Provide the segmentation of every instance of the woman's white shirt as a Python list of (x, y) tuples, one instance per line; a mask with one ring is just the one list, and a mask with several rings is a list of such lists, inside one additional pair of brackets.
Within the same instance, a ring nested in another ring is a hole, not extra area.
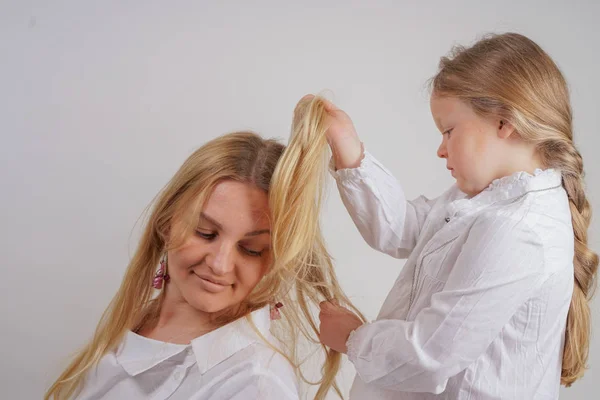
[(574, 283), (573, 270), (574, 238), (567, 194), (561, 185), (561, 173), (554, 170), (537, 170), (534, 175), (522, 172), (495, 181), (479, 195), (469, 199), (455, 186), (432, 201), (423, 197), (408, 202), (399, 184), (389, 171), (367, 152), (359, 168), (333, 171), (344, 203), (364, 239), (375, 249), (395, 257), (407, 259), (375, 322), (364, 325), (352, 333), (348, 341), (348, 356), (358, 372), (351, 391), (351, 400), (404, 399), (521, 400), (558, 398), (566, 320)]
[[(272, 400), (295, 400), (299, 399), (297, 381), (293, 367), (284, 357), (272, 349), (259, 337), (244, 317), (216, 330), (192, 340), (188, 346), (157, 341), (129, 332), (117, 350), (103, 357), (96, 368), (88, 373), (82, 391), (77, 398), (84, 400), (100, 399), (201, 400), (245, 400), (249, 399)], [(269, 306), (252, 312), (251, 318), (260, 333), (275, 344), (270, 332), (270, 315)]]

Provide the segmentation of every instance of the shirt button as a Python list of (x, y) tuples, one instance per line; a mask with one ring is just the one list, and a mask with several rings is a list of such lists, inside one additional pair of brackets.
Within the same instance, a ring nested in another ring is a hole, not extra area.
[(445, 220), (446, 223), (449, 223), (451, 219), (450, 217), (446, 217)]

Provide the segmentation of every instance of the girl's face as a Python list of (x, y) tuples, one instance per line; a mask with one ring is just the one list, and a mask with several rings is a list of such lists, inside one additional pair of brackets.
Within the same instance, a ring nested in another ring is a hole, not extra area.
[(442, 142), (437, 151), (438, 156), (446, 160), (447, 167), (455, 179), (460, 190), (472, 197), (484, 190), (493, 180), (503, 176), (502, 171), (504, 148), (502, 138), (506, 137), (506, 131), (511, 127), (502, 125), (499, 119), (486, 119), (477, 115), (471, 107), (458, 98), (450, 97), (441, 97), (434, 94), (431, 99), (430, 103), (432, 115), (438, 128), (442, 134)]
[[(259, 282), (266, 272), (271, 261), (270, 248), (271, 244), (268, 199), (267, 193), (251, 185), (234, 181), (223, 181), (217, 185), (197, 219), (195, 233), (186, 239), (182, 245), (168, 253), (168, 271), (171, 278), (168, 286), (180, 300), (182, 299), (196, 310), (209, 313), (218, 312), (241, 303)], [(180, 225), (175, 221), (174, 230), (181, 229)]]

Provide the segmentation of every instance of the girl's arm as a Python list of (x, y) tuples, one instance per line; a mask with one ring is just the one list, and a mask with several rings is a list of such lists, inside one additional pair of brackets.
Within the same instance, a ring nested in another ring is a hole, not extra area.
[(366, 151), (362, 160), (357, 168), (333, 171), (342, 200), (351, 217), (365, 241), (373, 248), (396, 258), (408, 258), (417, 241), (428, 214), (435, 202), (422, 196), (413, 201), (407, 201), (400, 185), (394, 177), (386, 168)]
[(375, 249), (397, 258), (407, 258), (415, 245), (428, 214), (434, 202), (422, 197), (410, 202), (406, 200), (404, 193), (400, 185), (390, 172), (369, 154), (364, 152), (362, 144), (349, 116), (333, 104), (326, 101), (326, 109), (329, 115), (327, 138), (333, 154), (333, 172), (344, 204), (366, 242)]

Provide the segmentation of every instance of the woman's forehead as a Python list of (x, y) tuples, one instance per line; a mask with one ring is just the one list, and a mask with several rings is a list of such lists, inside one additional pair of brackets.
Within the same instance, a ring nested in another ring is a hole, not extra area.
[(201, 214), (209, 218), (210, 222), (219, 224), (224, 228), (233, 225), (244, 225), (238, 228), (261, 229), (268, 229), (270, 216), (267, 193), (251, 184), (234, 181), (224, 181), (217, 184), (207, 200)]

